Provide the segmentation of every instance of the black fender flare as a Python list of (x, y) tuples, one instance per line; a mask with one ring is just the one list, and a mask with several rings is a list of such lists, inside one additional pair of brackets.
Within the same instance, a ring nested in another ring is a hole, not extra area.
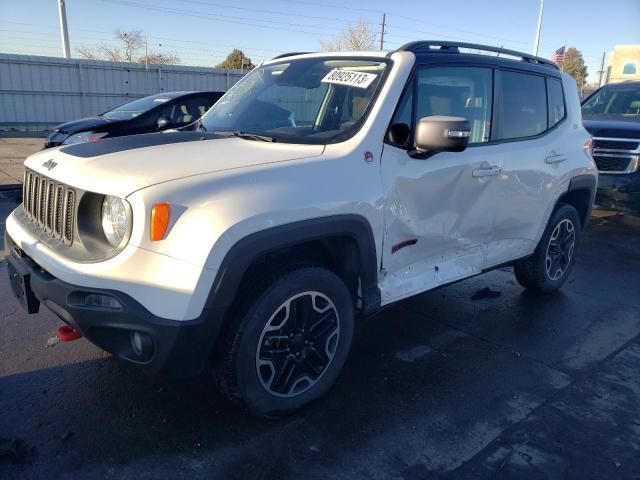
[[(574, 177), (570, 180), (567, 192), (560, 197), (559, 202), (568, 194), (578, 191), (589, 191), (589, 201), (584, 214), (584, 218), (581, 218), (582, 223), (582, 231), (585, 228), (591, 216), (596, 196), (597, 186), (597, 177), (591, 174), (582, 174)], [(557, 208), (557, 203), (554, 209)]]
[(316, 218), (280, 225), (248, 235), (240, 240), (230, 248), (221, 263), (204, 307), (206, 312), (214, 312), (221, 322), (235, 298), (243, 276), (254, 261), (260, 256), (271, 251), (296, 245), (304, 242), (345, 236), (353, 239), (358, 247), (361, 284), (363, 313), (369, 314), (379, 310), (381, 302), (381, 295), (378, 285), (378, 265), (374, 235), (369, 221), (364, 216), (353, 214), (343, 214)]

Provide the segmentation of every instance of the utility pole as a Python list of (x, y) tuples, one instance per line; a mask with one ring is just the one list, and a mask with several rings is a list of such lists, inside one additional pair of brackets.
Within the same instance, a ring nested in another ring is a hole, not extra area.
[(58, 0), (58, 7), (61, 36), (64, 58), (70, 58), (70, 54), (69, 39), (67, 25), (65, 4), (65, 0)]
[(148, 39), (146, 35), (145, 38), (145, 70), (148, 70)]
[(603, 52), (602, 56), (601, 67), (600, 72), (599, 70), (600, 75), (599, 82), (599, 87), (601, 87), (603, 82), (604, 67), (605, 59), (605, 53), (607, 52)]
[(533, 54), (537, 56), (539, 50), (540, 36), (542, 23), (544, 6), (544, 0), (541, 0), (540, 7), (539, 15), (536, 34), (533, 52)]
[(386, 14), (383, 12), (381, 28), (380, 48), (380, 50), (384, 50), (384, 41), (386, 22)]

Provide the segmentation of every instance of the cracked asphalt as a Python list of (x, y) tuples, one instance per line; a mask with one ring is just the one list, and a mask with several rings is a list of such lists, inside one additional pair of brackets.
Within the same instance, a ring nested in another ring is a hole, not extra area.
[[(458, 479), (515, 478), (640, 479), (640, 218), (599, 213), (583, 236), (573, 274), (561, 292), (548, 296), (531, 295), (516, 284), (510, 269), (503, 269), (415, 297), (358, 324), (352, 352), (343, 373), (329, 394), (300, 413), (279, 421), (257, 420), (227, 403), (215, 390), (207, 375), (186, 381), (146, 377), (135, 368), (115, 360), (83, 339), (66, 344), (51, 340), (60, 321), (47, 311), (28, 317), (10, 296), (5, 261), (0, 263), (0, 479), (156, 479), (348, 479), (357, 478), (414, 480), (437, 478)], [(4, 219), (14, 204), (10, 194), (0, 192), (0, 218)]]

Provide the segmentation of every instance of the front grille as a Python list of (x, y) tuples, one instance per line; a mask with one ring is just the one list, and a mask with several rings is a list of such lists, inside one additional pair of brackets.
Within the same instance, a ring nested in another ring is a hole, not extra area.
[(640, 140), (632, 139), (601, 138), (595, 137), (594, 142), (593, 156), (599, 171), (607, 173), (620, 174), (632, 173), (639, 169), (640, 163)]
[(75, 212), (76, 194), (74, 190), (47, 177), (30, 170), (26, 168), (23, 185), (23, 208), (27, 218), (45, 232), (56, 239), (68, 245), (73, 244), (73, 237), (75, 221)]
[(628, 150), (637, 150), (640, 144), (640, 140), (623, 140), (611, 139), (595, 138), (594, 141), (594, 148), (605, 149)]
[(599, 171), (608, 172), (623, 172), (627, 170), (631, 161), (629, 158), (611, 157), (601, 156), (594, 153), (594, 159), (596, 163), (597, 167)]

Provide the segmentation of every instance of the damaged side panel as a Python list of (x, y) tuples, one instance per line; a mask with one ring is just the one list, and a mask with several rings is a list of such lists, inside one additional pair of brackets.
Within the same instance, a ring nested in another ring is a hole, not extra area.
[(491, 184), (495, 177), (476, 177), (473, 172), (490, 166), (484, 158), (492, 158), (492, 166), (500, 161), (501, 155), (489, 155), (494, 147), (471, 148), (459, 153), (441, 153), (424, 160), (411, 158), (405, 150), (385, 145), (382, 162), (382, 175), (384, 192), (385, 246), (383, 254), (382, 303), (387, 303), (481, 272), (486, 264), (486, 247), (495, 220)]

